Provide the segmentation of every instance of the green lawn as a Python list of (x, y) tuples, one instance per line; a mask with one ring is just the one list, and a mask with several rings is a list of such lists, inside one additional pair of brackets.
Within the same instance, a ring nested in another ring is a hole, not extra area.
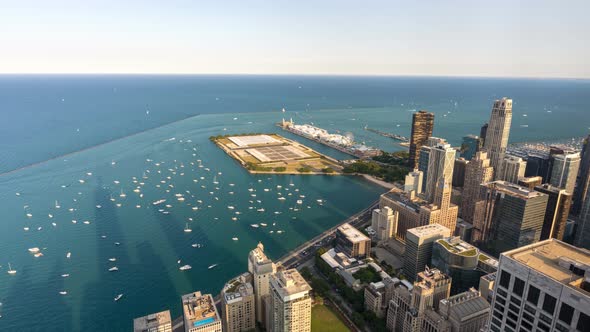
[(329, 308), (324, 305), (316, 305), (312, 307), (312, 314), (311, 318), (312, 322), (311, 327), (312, 332), (348, 332), (350, 331), (346, 326), (334, 312)]

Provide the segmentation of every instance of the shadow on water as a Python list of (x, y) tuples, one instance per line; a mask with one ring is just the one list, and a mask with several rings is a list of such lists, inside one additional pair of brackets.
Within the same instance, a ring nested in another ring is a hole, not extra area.
[[(71, 331), (73, 330), (71, 317), (65, 316), (71, 314), (71, 307), (67, 302), (67, 295), (63, 296), (58, 293), (65, 289), (65, 280), (61, 276), (64, 270), (63, 263), (60, 259), (56, 259), (53, 269), (51, 270), (50, 279), (42, 289), (39, 289), (31, 279), (35, 273), (32, 267), (28, 267), (16, 274), (17, 279), (12, 290), (3, 301), (2, 315), (4, 316), (0, 321), (0, 330), (5, 331)], [(13, 306), (12, 303), (21, 304), (19, 307)]]

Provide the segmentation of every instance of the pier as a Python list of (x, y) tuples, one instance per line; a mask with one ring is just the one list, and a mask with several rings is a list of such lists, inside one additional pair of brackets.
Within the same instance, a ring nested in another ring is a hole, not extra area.
[(368, 131), (382, 136), (385, 137), (391, 138), (402, 142), (404, 143), (408, 143), (411, 141), (406, 137), (401, 135), (385, 132), (375, 129), (369, 128), (366, 126), (363, 128)]

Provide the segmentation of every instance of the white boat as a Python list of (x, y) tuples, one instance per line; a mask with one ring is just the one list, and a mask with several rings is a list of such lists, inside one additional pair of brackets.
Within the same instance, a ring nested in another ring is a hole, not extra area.
[(72, 223), (75, 224), (77, 223), (77, 220), (72, 220)]
[(90, 224), (90, 221), (84, 221), (83, 223), (87, 225)]
[(58, 209), (61, 207), (56, 199), (55, 204), (55, 208)]
[(118, 267), (115, 266), (108, 269), (109, 272), (113, 272), (118, 271)]
[(18, 196), (22, 195), (18, 192), (15, 193), (17, 197)]
[(183, 197), (178, 197), (177, 200), (180, 201), (185, 201), (185, 198)]
[(297, 200), (296, 203), (299, 204), (303, 204), (303, 201), (301, 200)]
[(188, 223), (187, 223), (185, 228), (184, 231), (184, 232), (188, 233), (192, 232), (192, 228), (191, 230), (188, 226)]
[(29, 227), (24, 227), (24, 229), (23, 227), (24, 231), (29, 231)]
[(277, 199), (282, 201), (287, 199), (284, 197), (280, 197)]
[(117, 180), (112, 181), (115, 183), (113, 184), (118, 184), (121, 182)]
[(271, 190), (267, 188), (264, 188), (265, 193), (266, 192), (269, 192)]
[(268, 225), (265, 223), (260, 223), (260, 226), (265, 227)]
[(194, 243), (196, 244), (192, 244), (192, 247), (194, 248), (198, 248), (202, 245), (198, 244)]
[(96, 208), (100, 209), (102, 206), (100, 205), (96, 205)]
[(77, 181), (79, 181), (79, 183), (84, 184), (85, 182), (85, 181), (81, 179)]
[(239, 240), (238, 237), (233, 237), (232, 240), (234, 241), (238, 241)]
[(52, 222), (52, 226), (55, 227), (58, 225), (54, 222)]
[(67, 295), (67, 291), (60, 291), (59, 294), (63, 295)]
[(227, 208), (231, 210), (235, 209), (235, 207), (233, 206), (228, 206)]
[(34, 257), (39, 258), (37, 257), (41, 257), (44, 255), (40, 252), (37, 253), (36, 254), (35, 252)]
[(53, 215), (52, 214), (48, 214), (49, 219), (50, 218), (53, 218)]
[(114, 299), (114, 301), (119, 301), (123, 296), (123, 294), (118, 294)]
[(254, 228), (258, 228), (260, 226), (257, 224), (251, 224), (250, 226)]
[(178, 268), (182, 271), (189, 270), (193, 267), (189, 265), (184, 265)]
[(121, 192), (119, 196), (123, 198), (127, 196), (126, 195), (121, 188)]
[(61, 277), (65, 278), (70, 276), (70, 274), (62, 274)]
[(323, 200), (321, 199), (317, 199), (316, 201), (321, 204), (323, 203)]
[(264, 208), (260, 208), (256, 210), (259, 212), (265, 212), (265, 209)]
[(208, 269), (212, 269), (216, 267), (218, 264), (216, 263), (217, 264), (213, 264), (208, 267)]
[(216, 178), (216, 176), (214, 176), (213, 183), (214, 184), (218, 184), (219, 183)]
[(9, 274), (16, 274), (17, 271), (11, 268), (11, 266), (9, 262), (8, 264), (9, 268), (7, 272)]
[(32, 247), (34, 248), (29, 248), (28, 251), (32, 253), (36, 253), (40, 251), (41, 250), (37, 247)]
[(109, 258), (109, 261), (113, 262), (116, 261), (116, 258)]
[(31, 213), (27, 213), (26, 215), (29, 219), (30, 218), (33, 216)]

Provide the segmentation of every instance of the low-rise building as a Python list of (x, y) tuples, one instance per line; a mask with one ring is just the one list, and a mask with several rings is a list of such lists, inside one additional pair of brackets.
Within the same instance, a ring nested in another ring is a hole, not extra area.
[(172, 332), (171, 317), (170, 310), (163, 311), (134, 319), (134, 332)]
[(185, 332), (222, 332), (222, 323), (211, 294), (202, 294), (198, 291), (193, 293), (187, 294), (182, 296), (182, 305), (183, 311)]
[(370, 238), (349, 224), (345, 223), (337, 228), (336, 233), (336, 251), (343, 252), (348, 256), (354, 258), (367, 258), (370, 254), (371, 242)]

